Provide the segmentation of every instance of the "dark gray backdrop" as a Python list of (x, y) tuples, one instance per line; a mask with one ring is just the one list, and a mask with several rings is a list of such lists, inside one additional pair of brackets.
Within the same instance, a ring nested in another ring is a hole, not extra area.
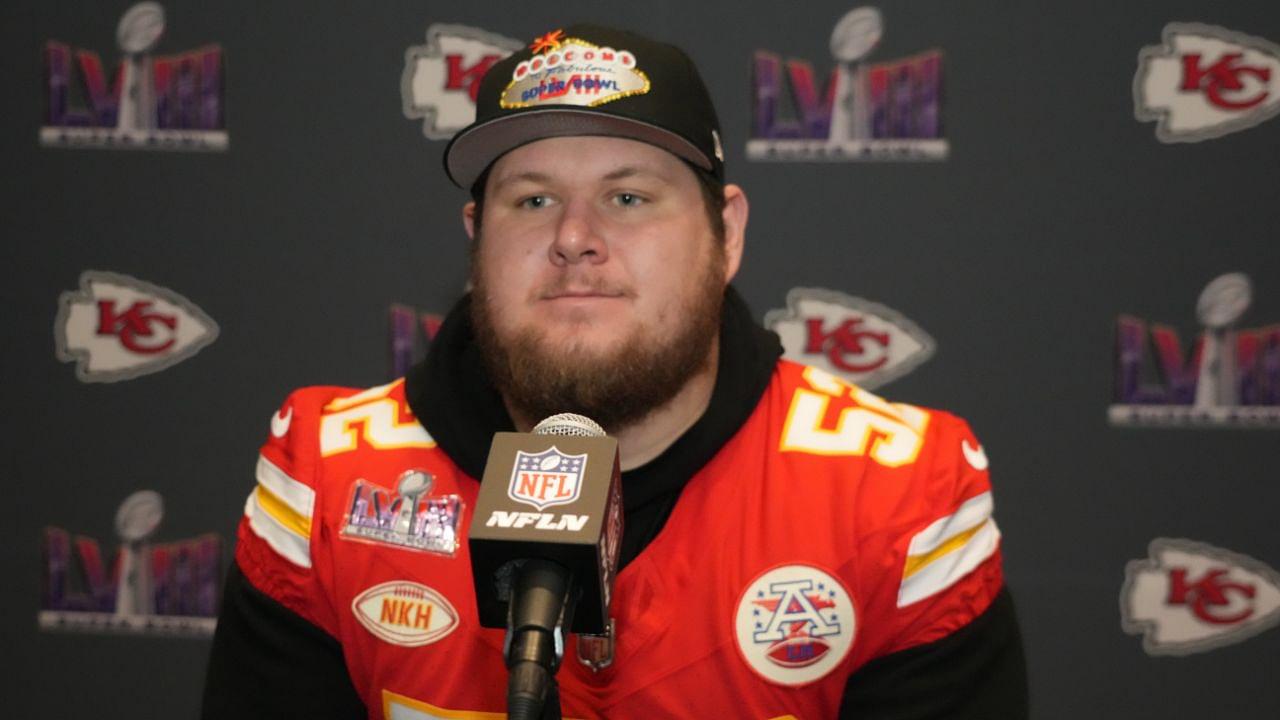
[[(163, 54), (219, 42), (224, 49), (229, 152), (220, 155), (43, 149), (36, 142), (43, 104), (41, 48), (50, 39), (97, 51), (110, 68), (117, 62), (114, 26), (130, 2), (74, 2), (8, 3), (0, 10), (7, 103), (0, 124), (6, 315), (4, 480), (8, 498), (2, 585), (5, 707), (10, 717), (189, 717), (195, 714), (208, 641), (38, 633), (41, 527), (50, 524), (97, 537), (112, 551), (114, 508), (133, 490), (153, 487), (167, 499), (161, 540), (214, 531), (231, 540), (270, 414), (291, 387), (307, 384), (373, 385), (387, 380), (387, 306), (396, 301), (440, 312), (458, 295), (465, 275), (465, 241), (457, 210), (465, 198), (442, 174), (440, 151), (400, 109), (403, 56), (433, 22), (458, 22), (523, 40), (579, 17), (669, 37), (697, 58), (721, 112), (730, 179), (745, 186), (752, 202), (746, 261), (737, 283), (757, 314), (779, 306), (792, 286), (824, 286), (892, 305), (925, 328), (939, 344), (933, 360), (881, 391), (893, 399), (950, 409), (970, 419), (991, 457), (1009, 578), (1023, 617), (1035, 717), (1277, 717), (1280, 697), (1274, 678), (1280, 631), (1187, 658), (1151, 658), (1120, 627), (1117, 600), (1126, 561), (1142, 557), (1154, 536), (1189, 537), (1280, 565), (1275, 431), (1117, 429), (1108, 427), (1114, 318), (1122, 311), (1178, 326), (1186, 343), (1197, 330), (1193, 302), (1208, 279), (1235, 269), (1251, 275), (1257, 292), (1246, 326), (1280, 321), (1280, 253), (1276, 249), (1279, 122), (1196, 144), (1166, 145), (1133, 116), (1132, 83), (1139, 48), (1156, 44), (1169, 21), (1201, 21), (1280, 41), (1280, 7), (1273, 2), (880, 2), (887, 27), (876, 60), (944, 50), (944, 117), (952, 157), (942, 163), (747, 163), (742, 153), (750, 126), (750, 62), (755, 49), (808, 59), (825, 79), (832, 24), (856, 3), (837, 1), (746, 6), (738, 2), (560, 3), (202, 3), (168, 0)], [(113, 270), (176, 289), (218, 321), (222, 335), (194, 358), (158, 374), (113, 384), (83, 384), (55, 357), (51, 330), (59, 293), (74, 288), (83, 269)]]

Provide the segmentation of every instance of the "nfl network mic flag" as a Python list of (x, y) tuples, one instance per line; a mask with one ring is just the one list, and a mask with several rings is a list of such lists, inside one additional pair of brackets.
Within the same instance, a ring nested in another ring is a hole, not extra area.
[(581, 594), (570, 629), (577, 633), (605, 634), (613, 581), (616, 572), (622, 520), (621, 487), (617, 441), (608, 437), (574, 437), (498, 432), (494, 437), (477, 501), (469, 542), (481, 626), (506, 628), (511, 573), (502, 570), (504, 565), (517, 559), (546, 558), (569, 569)]

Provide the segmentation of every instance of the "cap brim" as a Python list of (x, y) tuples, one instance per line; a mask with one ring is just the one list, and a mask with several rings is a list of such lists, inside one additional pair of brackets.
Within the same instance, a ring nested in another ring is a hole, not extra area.
[(451, 141), (445, 152), (446, 171), (452, 181), (461, 188), (469, 188), (490, 164), (506, 153), (528, 143), (545, 138), (571, 136), (609, 136), (639, 140), (666, 150), (704, 170), (713, 171), (712, 162), (694, 144), (677, 133), (647, 122), (585, 108), (557, 107), (523, 112), (494, 119), (464, 130)]

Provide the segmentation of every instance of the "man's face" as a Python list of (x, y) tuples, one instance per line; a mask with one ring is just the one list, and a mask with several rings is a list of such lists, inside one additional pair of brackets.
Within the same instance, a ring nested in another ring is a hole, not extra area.
[(718, 332), (720, 306), (727, 277), (736, 269), (736, 244), (731, 257), (711, 229), (698, 181), (689, 167), (668, 152), (634, 140), (602, 137), (570, 137), (539, 140), (507, 153), (494, 164), (487, 181), (481, 229), (473, 254), (473, 323), (491, 375), (509, 403), (531, 423), (557, 412), (578, 412), (592, 417), (612, 432), (635, 421), (674, 396), (694, 373), (704, 369)]

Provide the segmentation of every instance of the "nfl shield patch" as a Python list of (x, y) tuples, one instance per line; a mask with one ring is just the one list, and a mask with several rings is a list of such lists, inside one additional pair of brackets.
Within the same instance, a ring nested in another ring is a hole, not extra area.
[(569, 455), (561, 452), (554, 446), (544, 452), (533, 454), (518, 450), (508, 489), (508, 496), (513, 500), (534, 506), (539, 510), (544, 510), (548, 507), (573, 503), (580, 497), (582, 477), (587, 454)]

